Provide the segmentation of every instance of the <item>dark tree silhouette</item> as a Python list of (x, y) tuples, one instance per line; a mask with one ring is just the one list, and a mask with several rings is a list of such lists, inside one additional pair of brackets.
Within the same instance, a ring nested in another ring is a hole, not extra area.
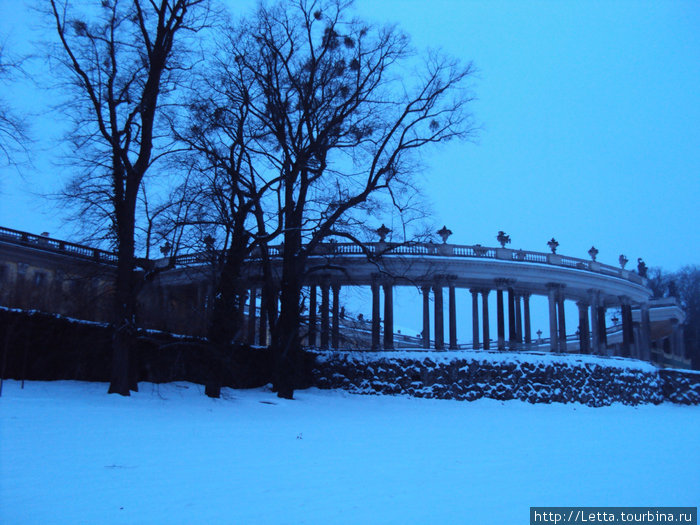
[(301, 292), (307, 259), (321, 242), (331, 237), (342, 237), (360, 243), (355, 231), (359, 214), (371, 212), (372, 198), (386, 199), (401, 209), (415, 196), (414, 179), (415, 153), (429, 145), (469, 136), (474, 128), (466, 106), (471, 99), (467, 85), (474, 68), (434, 52), (420, 57), (411, 50), (406, 36), (392, 27), (376, 28), (350, 17), (350, 3), (338, 1), (298, 2), (259, 8), (225, 44), (243, 81), (235, 95), (238, 107), (244, 105), (255, 130), (252, 161), (269, 191), (256, 198), (263, 212), (262, 222), (271, 221), (283, 242), (280, 314), (273, 330), (274, 385), (280, 397), (292, 398), (300, 348)]
[(112, 373), (109, 392), (127, 395), (134, 384), (129, 378), (129, 354), (134, 345), (136, 304), (139, 281), (136, 270), (135, 242), (137, 202), (147, 173), (153, 172), (152, 164), (169, 151), (171, 146), (160, 131), (160, 122), (165, 104), (173, 101), (173, 94), (187, 72), (189, 59), (184, 42), (205, 25), (208, 11), (205, 0), (131, 0), (127, 1), (103, 0), (100, 4), (50, 0), (51, 14), (60, 43), (54, 55), (62, 66), (61, 77), (70, 97), (65, 109), (74, 125), (70, 138), (75, 149), (75, 157), (87, 168), (72, 181), (69, 192), (86, 212), (95, 212), (108, 220), (110, 237), (118, 253), (115, 288)]
[[(190, 168), (191, 178), (180, 190), (180, 201), (188, 203), (188, 214), (172, 221), (172, 225), (188, 232), (190, 238), (206, 239), (213, 250), (210, 262), (213, 270), (214, 286), (208, 333), (212, 354), (222, 361), (230, 343), (241, 342), (243, 331), (243, 310), (248, 284), (242, 273), (244, 263), (253, 255), (258, 258), (267, 282), (271, 283), (268, 244), (280, 230), (273, 225), (270, 232), (263, 208), (267, 195), (274, 192), (275, 178), (266, 181), (256, 168), (255, 162), (260, 160), (260, 125), (251, 115), (247, 76), (229, 53), (221, 49), (195, 83), (195, 89), (184, 124), (173, 128), (177, 140), (186, 146), (187, 153), (178, 156), (179, 161)], [(215, 373), (207, 385), (206, 394), (218, 398), (221, 386)], [(269, 309), (261, 315), (267, 315), (270, 326), (274, 326), (274, 316)], [(264, 291), (269, 294), (273, 288), (266, 286)], [(269, 296), (267, 304), (273, 304)]]
[(688, 265), (675, 272), (668, 273), (659, 268), (651, 268), (648, 273), (648, 286), (652, 289), (654, 299), (669, 297), (675, 298), (683, 309), (686, 316), (684, 324), (684, 342), (687, 356), (691, 359), (693, 369), (700, 369), (700, 268), (696, 265)]
[[(18, 156), (26, 157), (28, 144), (30, 140), (26, 121), (11, 105), (6, 99), (0, 97), (0, 160), (3, 164), (16, 165)], [(8, 56), (4, 43), (0, 45), (0, 83), (7, 85), (15, 80), (24, 73), (22, 66), (22, 61)]]
[(692, 265), (684, 267), (670, 275), (669, 284), (669, 295), (677, 296), (686, 315), (686, 319), (684, 323), (684, 331), (686, 355), (690, 357), (693, 369), (700, 369), (700, 267), (696, 265)]

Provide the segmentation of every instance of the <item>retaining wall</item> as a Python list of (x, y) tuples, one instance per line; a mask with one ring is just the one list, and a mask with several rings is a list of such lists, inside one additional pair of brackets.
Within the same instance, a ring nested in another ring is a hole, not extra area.
[(484, 352), (463, 352), (316, 352), (316, 362), (313, 372), (314, 384), (321, 388), (340, 388), (362, 394), (405, 394), (417, 397), (465, 400), (475, 400), (483, 397), (501, 400), (517, 399), (533, 403), (576, 402), (592, 406), (603, 406), (618, 402), (630, 405), (645, 403), (659, 404), (665, 401), (687, 404), (700, 404), (700, 374), (687, 371), (660, 371), (651, 364), (633, 359), (605, 358), (597, 356)]

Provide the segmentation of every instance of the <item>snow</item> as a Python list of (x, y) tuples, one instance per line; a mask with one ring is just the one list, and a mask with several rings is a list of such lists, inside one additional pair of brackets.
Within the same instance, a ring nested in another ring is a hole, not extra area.
[(401, 349), (395, 351), (365, 352), (357, 351), (316, 351), (319, 360), (340, 359), (363, 363), (385, 360), (392, 360), (405, 359), (417, 361), (429, 359), (437, 363), (448, 363), (455, 360), (473, 361), (494, 364), (513, 363), (517, 364), (528, 363), (536, 365), (563, 364), (570, 366), (578, 366), (593, 365), (645, 372), (655, 373), (659, 370), (649, 362), (628, 358), (578, 354), (558, 354), (546, 352), (515, 352), (472, 350), (442, 351), (441, 352), (421, 350)]
[(143, 384), (129, 399), (106, 394), (106, 384), (71, 382), (27, 382), (24, 391), (16, 381), (6, 381), (0, 399), (0, 523), (9, 523), (397, 523), (526, 523), (530, 506), (672, 506), (696, 506), (700, 492), (699, 408), (672, 405), (592, 408), (574, 404), (533, 405), (517, 401), (501, 402), (487, 399), (465, 402), (386, 396), (358, 396), (339, 391), (300, 390), (293, 401), (279, 399), (267, 389), (223, 390), (223, 399), (213, 400), (203, 396), (203, 387), (189, 383)]
[(49, 313), (41, 310), (33, 309), (28, 310), (19, 308), (15, 308), (0, 306), (0, 311), (12, 312), (13, 313), (18, 313), (29, 316), (36, 315), (40, 315), (65, 320), (73, 324), (80, 324), (94, 326), (108, 327), (109, 323), (105, 322), (91, 321), (72, 317), (59, 314)]

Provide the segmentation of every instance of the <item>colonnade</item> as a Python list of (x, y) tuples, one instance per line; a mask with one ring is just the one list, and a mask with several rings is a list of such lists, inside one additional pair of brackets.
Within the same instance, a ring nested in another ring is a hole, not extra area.
[[(500, 286), (496, 288), (497, 300), (497, 349), (506, 349), (504, 291), (508, 292), (508, 332), (507, 347), (512, 348), (531, 343), (531, 331), (529, 294)], [(424, 348), (430, 348), (430, 294), (432, 290), (434, 301), (434, 323), (435, 329), (434, 348), (438, 350), (444, 349), (443, 282), (438, 281), (433, 286), (425, 285), (421, 287), (423, 302), (423, 335), (422, 340)], [(471, 288), (470, 292), (472, 297), (472, 345), (474, 349), (482, 349), (489, 350), (491, 346), (488, 297), (492, 289), (484, 288)], [(447, 281), (449, 303), (448, 308), (449, 349), (457, 349), (457, 336), (456, 287)], [(479, 305), (481, 301), (481, 323), (479, 315)]]
[[(470, 287), (472, 320), (472, 345), (473, 349), (498, 350), (530, 348), (533, 343), (531, 324), (530, 292), (516, 287), (515, 279), (495, 279), (493, 287)], [(457, 287), (452, 276), (441, 276), (420, 286), (423, 318), (421, 339), (423, 348), (441, 350), (459, 348), (457, 340), (457, 309), (456, 305)], [(340, 346), (340, 282), (323, 279), (319, 284), (309, 285), (307, 346), (338, 350)], [(591, 290), (587, 300), (577, 299), (579, 353), (605, 354), (607, 346), (606, 307), (601, 300), (601, 291)], [(371, 350), (394, 350), (394, 281), (377, 279), (370, 284), (372, 299), (371, 334)], [(650, 359), (649, 306), (641, 305), (641, 323), (632, 323), (632, 306), (626, 298), (620, 297), (623, 336), (620, 355)], [(565, 306), (565, 285), (551, 282), (547, 287), (550, 335), (549, 348), (551, 352), (562, 353), (567, 351), (567, 340)], [(259, 294), (260, 289), (251, 288), (249, 292), (248, 319), (248, 343), (267, 344), (267, 316), (256, 315), (257, 299), (260, 295), (260, 312), (266, 311), (268, 298), (266, 294)], [(496, 340), (490, 338), (489, 297), (492, 291), (496, 293)], [(447, 289), (448, 331), (445, 335), (444, 302), (444, 291)], [(635, 347), (639, 355), (631, 355), (635, 339), (638, 343)], [(320, 305), (317, 301), (320, 287)], [(431, 324), (431, 301), (433, 308)]]
[[(324, 348), (341, 347), (341, 311), (339, 297), (342, 283), (370, 286), (372, 295), (371, 337), (368, 346), (374, 350), (394, 348), (394, 286), (417, 283), (422, 295), (422, 347), (440, 350), (459, 348), (456, 298), (462, 289), (471, 295), (472, 347), (479, 350), (533, 348), (530, 296), (548, 297), (550, 351), (563, 353), (572, 348), (572, 339), (567, 339), (565, 301), (575, 301), (578, 308), (578, 348), (581, 353), (610, 354), (651, 360), (649, 289), (643, 275), (596, 262), (594, 253), (591, 261), (549, 253), (447, 244), (406, 246), (386, 244), (383, 239), (366, 247), (334, 243), (318, 248), (317, 268), (328, 268), (327, 272), (314, 273), (309, 288), (307, 345)], [(6, 304), (59, 311), (70, 308), (89, 318), (102, 317), (99, 308), (86, 313), (74, 300), (83, 296), (85, 300), (102, 289), (108, 289), (113, 276), (114, 254), (12, 230), (2, 229), (0, 270), (14, 286), (0, 297)], [(208, 312), (213, 291), (207, 255), (191, 254), (151, 262), (158, 268), (177, 266), (159, 274), (142, 297), (145, 324), (183, 333), (206, 333), (210, 320)], [(278, 290), (263, 290), (257, 261), (250, 261), (245, 268), (249, 291), (247, 326), (236, 334), (239, 340), (268, 345), (268, 314), (273, 322), (279, 311), (279, 281), (273, 284)], [(682, 312), (677, 304), (665, 305), (681, 313), (659, 311), (652, 300), (655, 342), (668, 328), (662, 321), (676, 322), (662, 344), (675, 355), (683, 355)], [(622, 325), (608, 344), (605, 309), (610, 307), (620, 308)], [(489, 305), (496, 307), (495, 338), (491, 339)], [(281, 259), (274, 259), (273, 275), (280, 275)], [(370, 260), (363, 256), (367, 248), (382, 258)], [(246, 294), (240, 294), (239, 313), (245, 311)], [(85, 283), (86, 290), (73, 290), (73, 285)], [(69, 292), (72, 300), (66, 305), (63, 292)], [(394, 282), (388, 275), (403, 276)], [(333, 255), (333, 271), (327, 257)]]
[[(307, 340), (308, 346), (318, 346), (325, 349), (332, 348), (337, 350), (340, 346), (340, 284), (336, 282), (322, 282), (321, 284), (309, 286), (309, 309)], [(257, 344), (263, 346), (268, 345), (268, 318), (264, 313), (270, 311), (274, 317), (278, 311), (278, 304), (273, 308), (268, 308), (268, 303), (271, 297), (278, 301), (279, 291), (274, 291), (270, 294), (265, 294), (261, 288), (251, 287), (248, 291), (248, 315), (247, 338), (248, 344)], [(321, 298), (320, 309), (318, 302), (318, 291), (320, 287)], [(318, 316), (320, 312), (320, 334), (318, 328)], [(260, 315), (257, 314), (258, 306), (258, 297), (260, 298), (259, 305)]]

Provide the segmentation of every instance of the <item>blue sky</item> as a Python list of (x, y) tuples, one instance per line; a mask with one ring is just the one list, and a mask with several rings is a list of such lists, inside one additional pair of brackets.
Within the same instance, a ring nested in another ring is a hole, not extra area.
[[(482, 129), (475, 143), (457, 143), (425, 153), (424, 187), (434, 209), (435, 222), (453, 230), (452, 243), (494, 245), (497, 231), (504, 230), (511, 235), (513, 248), (547, 251), (546, 241), (553, 236), (560, 242), (559, 252), (583, 258), (593, 244), (600, 250), (599, 261), (615, 265), (620, 252), (633, 261), (642, 256), (649, 265), (674, 270), (686, 264), (700, 264), (700, 51), (700, 3), (688, 1), (555, 1), (357, 0), (357, 15), (379, 22), (393, 22), (410, 35), (416, 48), (440, 48), (476, 66), (474, 114)], [(68, 174), (50, 164), (58, 128), (53, 117), (44, 115), (44, 103), (56, 98), (50, 93), (37, 91), (25, 83), (18, 87), (1, 86), (5, 100), (14, 100), (21, 109), (36, 111), (34, 169), (25, 169), (22, 179), (10, 168), (0, 168), (0, 225), (35, 232), (48, 231), (57, 236), (71, 235), (53, 211), (56, 206), (37, 194), (57, 190)], [(0, 0), (0, 32), (8, 50), (27, 51), (33, 14), (13, 2)], [(254, 1), (230, 3), (237, 9), (248, 9)]]
[[(547, 251), (546, 240), (556, 236), (562, 253), (583, 257), (594, 243), (603, 262), (615, 263), (620, 252), (670, 270), (700, 261), (700, 210), (700, 30), (700, 6), (697, 2), (455, 1), (358, 0), (357, 15), (377, 21), (396, 23), (411, 36), (416, 48), (438, 47), (464, 60), (472, 60), (479, 70), (473, 86), (477, 98), (472, 109), (482, 129), (475, 143), (457, 143), (425, 153), (424, 186), (433, 206), (436, 223), (447, 225), (455, 234), (450, 240), (457, 243), (493, 245), (498, 229), (510, 233), (515, 248)], [(56, 191), (68, 175), (49, 163), (58, 133), (54, 116), (46, 117), (43, 104), (56, 99), (50, 92), (37, 91), (25, 83), (18, 89), (2, 85), (4, 98), (15, 102), (19, 108), (35, 112), (35, 167), (24, 170), (22, 180), (11, 168), (0, 169), (0, 224), (19, 229), (70, 234), (38, 193)], [(8, 50), (28, 51), (35, 17), (25, 6), (0, 1), (0, 32)], [(232, 3), (237, 9), (248, 9), (254, 2)]]
[(436, 212), (454, 233), (453, 242), (494, 244), (497, 230), (509, 232), (516, 248), (547, 251), (546, 241), (555, 235), (562, 253), (583, 257), (594, 243), (600, 250), (599, 260), (614, 264), (620, 253), (669, 269), (700, 261), (699, 206), (700, 182), (700, 4), (687, 2), (522, 2), (475, 1), (453, 2), (443, 0), (430, 2), (408, 1), (360, 2), (360, 8), (383, 20), (398, 19), (418, 47), (438, 46), (477, 65), (475, 114), (483, 129), (476, 144), (455, 144), (429, 158), (428, 189)]

